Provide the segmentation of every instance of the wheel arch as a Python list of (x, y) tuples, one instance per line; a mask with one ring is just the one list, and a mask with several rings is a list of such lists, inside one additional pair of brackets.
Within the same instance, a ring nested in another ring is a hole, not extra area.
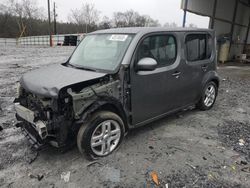
[(214, 78), (209, 81), (211, 81), (215, 83), (218, 89), (219, 87), (219, 78)]
[(202, 95), (203, 90), (207, 83), (211, 81), (213, 81), (216, 85), (218, 89), (219, 87), (219, 77), (217, 72), (215, 71), (209, 71), (209, 73), (208, 71), (204, 77), (203, 76), (202, 82), (200, 88), (200, 94), (198, 96), (197, 101), (199, 101)]
[(104, 97), (97, 100), (87, 107), (82, 113), (80, 120), (79, 119), (76, 123), (75, 129), (79, 129), (80, 125), (88, 120), (91, 116), (93, 114), (99, 111), (109, 111), (114, 113), (120, 116), (124, 123), (125, 133), (128, 132), (128, 128), (129, 129), (127, 117), (128, 117), (122, 105), (116, 98), (110, 97)]
[(215, 71), (209, 71), (204, 77), (202, 81), (202, 86), (201, 91), (208, 82), (213, 81), (217, 86), (218, 89), (219, 85), (219, 77), (217, 72)]

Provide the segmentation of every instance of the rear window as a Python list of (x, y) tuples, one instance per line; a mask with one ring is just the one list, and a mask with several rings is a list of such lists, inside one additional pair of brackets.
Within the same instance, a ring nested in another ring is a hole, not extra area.
[(185, 43), (186, 43), (187, 60), (190, 61), (195, 61), (208, 59), (211, 57), (212, 47), (212, 39), (210, 35), (208, 34), (190, 34), (188, 35), (187, 35)]

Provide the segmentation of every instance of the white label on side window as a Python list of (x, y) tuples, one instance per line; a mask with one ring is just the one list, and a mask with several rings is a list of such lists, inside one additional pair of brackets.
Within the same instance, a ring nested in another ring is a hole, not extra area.
[(110, 36), (109, 40), (114, 41), (125, 41), (127, 39), (128, 35), (121, 35), (115, 34), (117, 35), (111, 35), (111, 38)]

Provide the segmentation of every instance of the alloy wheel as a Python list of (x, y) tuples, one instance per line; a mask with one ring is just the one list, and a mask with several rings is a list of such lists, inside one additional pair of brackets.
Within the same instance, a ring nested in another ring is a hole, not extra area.
[(205, 106), (210, 107), (214, 102), (216, 95), (216, 90), (214, 86), (214, 84), (213, 86), (212, 84), (208, 86), (205, 92), (204, 102)]
[(93, 132), (92, 136), (91, 137), (91, 148), (94, 153), (99, 156), (103, 156), (107, 155), (113, 151), (117, 146), (118, 145), (121, 138), (121, 129), (119, 123), (113, 120), (106, 120), (99, 124)]

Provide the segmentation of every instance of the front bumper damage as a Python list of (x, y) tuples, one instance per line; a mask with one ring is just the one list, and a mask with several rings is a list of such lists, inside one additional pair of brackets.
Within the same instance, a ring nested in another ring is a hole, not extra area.
[(46, 124), (40, 120), (39, 120), (35, 122), (35, 113), (27, 108), (23, 106), (18, 103), (15, 103), (15, 109), (18, 116), (23, 119), (30, 123), (38, 133), (41, 139), (45, 139), (46, 138), (48, 134)]
[[(30, 143), (32, 147), (33, 148), (37, 150), (39, 150), (45, 147), (46, 147), (46, 145), (45, 141), (40, 138), (37, 132), (33, 127), (34, 126), (32, 126), (27, 123), (22, 122), (18, 122), (16, 125), (16, 127), (21, 128), (21, 130), (23, 134)], [(17, 114), (18, 119), (19, 118)]]
[(63, 116), (58, 117), (51, 120), (43, 121), (36, 118), (36, 113), (23, 106), (19, 103), (15, 103), (16, 117), (18, 121), (18, 122), (15, 127), (20, 127), (23, 133), (24, 134), (35, 149), (41, 149), (47, 145), (48, 144), (49, 144), (55, 147), (62, 147), (66, 145), (66, 141), (68, 133), (68, 124), (65, 120)]

